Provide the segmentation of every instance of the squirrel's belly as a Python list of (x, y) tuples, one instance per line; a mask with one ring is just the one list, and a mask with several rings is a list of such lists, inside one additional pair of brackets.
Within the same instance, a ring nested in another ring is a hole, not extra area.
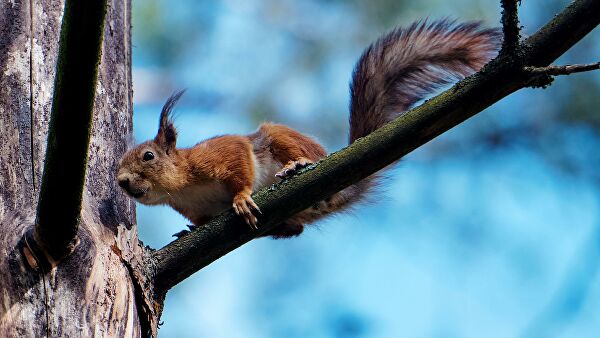
[(228, 191), (223, 183), (215, 181), (202, 184), (187, 187), (172, 195), (171, 202), (171, 206), (190, 219), (194, 219), (198, 217), (209, 216), (214, 216), (222, 212), (227, 209), (231, 208), (233, 198), (232, 194)]
[(274, 175), (282, 168), (282, 164), (277, 161), (271, 156), (270, 152), (265, 154), (257, 154), (255, 151), (253, 158), (255, 167), (254, 177), (253, 192), (257, 191), (264, 187), (272, 185), (277, 182), (281, 180)]

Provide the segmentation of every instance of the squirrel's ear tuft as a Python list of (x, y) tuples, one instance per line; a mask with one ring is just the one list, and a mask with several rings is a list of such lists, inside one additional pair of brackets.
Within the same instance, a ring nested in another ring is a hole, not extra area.
[(170, 96), (164, 105), (161, 112), (160, 116), (159, 125), (159, 129), (157, 134), (155, 138), (155, 142), (160, 146), (169, 154), (176, 146), (177, 131), (175, 129), (172, 117), (172, 112), (174, 107), (178, 101), (185, 92), (185, 89), (177, 92)]

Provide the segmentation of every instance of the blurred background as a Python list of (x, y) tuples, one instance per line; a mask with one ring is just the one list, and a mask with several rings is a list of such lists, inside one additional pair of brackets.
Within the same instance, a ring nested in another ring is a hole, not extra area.
[[(597, 337), (600, 330), (600, 170), (600, 72), (559, 77), (549, 89), (523, 89), (409, 155), (390, 173), (386, 188), (375, 203), (309, 228), (300, 238), (288, 240), (258, 239), (232, 252), (174, 288), (167, 297), (160, 335), (166, 337)], [(134, 131), (138, 142), (155, 136), (159, 111), (168, 94), (183, 87), (189, 89), (176, 111), (180, 146), (190, 146), (205, 138), (219, 134), (252, 132), (263, 121), (282, 122), (319, 139), (331, 152), (345, 146), (347, 135), (348, 82), (354, 65), (364, 46), (396, 25), (406, 25), (419, 18), (451, 18), (483, 20), (487, 25), (499, 26), (499, 1), (443, 0), (402, 1), (398, 0), (239, 0), (205, 1), (133, 0), (133, 29)], [(141, 240), (156, 249), (173, 240), (172, 234), (184, 229), (188, 222), (169, 208), (138, 206), (138, 221)], [(519, 8), (525, 35), (532, 34), (570, 1), (528, 0)], [(600, 55), (600, 31), (596, 30), (560, 59), (556, 64), (597, 62)]]

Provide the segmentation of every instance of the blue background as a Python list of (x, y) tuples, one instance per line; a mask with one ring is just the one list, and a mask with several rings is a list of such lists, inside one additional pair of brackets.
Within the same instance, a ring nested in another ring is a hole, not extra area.
[[(167, 296), (160, 336), (169, 337), (596, 337), (600, 331), (600, 280), (598, 273), (600, 254), (600, 150), (600, 72), (559, 77), (550, 88), (519, 91), (409, 155), (389, 173), (384, 189), (373, 204), (360, 206), (354, 212), (314, 225), (299, 238), (288, 240), (258, 239), (232, 252), (174, 288)], [(168, 94), (185, 87), (189, 90), (176, 110), (179, 146), (190, 146), (211, 135), (252, 132), (263, 121), (279, 121), (318, 138), (331, 152), (345, 146), (347, 131), (348, 82), (354, 63), (364, 47), (387, 30), (423, 17), (483, 20), (488, 25), (498, 26), (500, 15), (499, 1), (447, 1), (335, 0), (325, 1), (259, 0), (196, 1), (134, 0), (133, 17), (134, 132), (138, 142), (155, 136), (159, 111)], [(186, 220), (168, 208), (137, 206), (140, 239), (156, 249), (172, 241), (171, 235), (185, 228)], [(567, 5), (568, 1), (526, 0), (520, 8), (525, 35), (531, 34)], [(600, 34), (596, 30), (558, 60), (556, 64), (597, 62), (600, 54)]]

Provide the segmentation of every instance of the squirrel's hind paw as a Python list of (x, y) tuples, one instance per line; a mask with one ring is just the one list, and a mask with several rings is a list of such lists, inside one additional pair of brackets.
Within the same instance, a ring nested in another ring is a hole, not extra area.
[(300, 169), (304, 168), (309, 165), (314, 163), (314, 162), (307, 158), (303, 157), (299, 158), (300, 159), (290, 161), (278, 172), (275, 175), (275, 176), (283, 179), (293, 175), (299, 171)]

